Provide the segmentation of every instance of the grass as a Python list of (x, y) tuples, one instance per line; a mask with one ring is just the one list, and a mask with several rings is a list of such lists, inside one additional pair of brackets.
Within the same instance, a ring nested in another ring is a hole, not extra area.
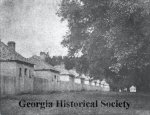
[[(111, 93), (91, 91), (83, 91), (79, 92), (53, 92), (45, 93), (41, 94), (37, 93), (30, 95), (32, 94), (23, 94), (15, 96), (9, 96), (1, 98), (0, 103), (0, 111), (1, 115), (150, 115), (150, 95), (139, 94), (121, 93), (115, 93), (111, 92)], [(110, 107), (103, 107), (99, 106), (94, 108), (83, 108), (77, 107), (67, 108), (63, 108), (54, 106), (49, 108), (43, 109), (38, 108), (40, 107), (34, 108), (26, 108), (28, 107), (23, 108), (19, 107), (19, 104), (18, 104), (21, 99), (23, 99), (31, 102), (32, 101), (39, 101), (41, 102), (47, 100), (53, 102), (54, 102), (57, 100), (62, 100), (73, 101), (78, 102), (83, 100), (90, 101), (98, 100), (99, 102), (102, 100), (109, 101), (111, 102), (116, 100), (116, 99), (120, 101), (126, 101), (130, 103), (130, 108), (126, 110), (125, 108), (120, 108), (114, 107), (116, 108)]]

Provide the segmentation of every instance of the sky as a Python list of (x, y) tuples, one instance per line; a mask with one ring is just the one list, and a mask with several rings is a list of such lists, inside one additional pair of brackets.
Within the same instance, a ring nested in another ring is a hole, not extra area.
[(65, 56), (63, 55), (67, 55), (67, 48), (65, 48), (60, 44), (63, 39), (63, 37), (68, 29), (67, 26), (67, 22), (61, 22), (59, 17), (56, 14), (60, 0), (0, 0), (0, 37), (1, 41), (7, 44), (8, 41), (15, 41), (16, 43), (16, 51), (21, 54), (25, 57), (30, 57), (33, 55), (39, 55), (40, 51), (49, 52), (50, 57), (51, 56), (56, 55), (56, 56), (60, 55)]

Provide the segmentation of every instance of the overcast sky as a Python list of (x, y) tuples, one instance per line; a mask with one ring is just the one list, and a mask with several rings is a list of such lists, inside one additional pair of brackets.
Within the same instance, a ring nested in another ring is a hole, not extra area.
[(49, 51), (50, 56), (55, 55), (66, 55), (67, 53), (67, 49), (62, 47), (60, 43), (62, 40), (64, 35), (67, 30), (67, 23), (65, 22), (60, 22), (60, 18), (55, 14), (59, 5), (56, 4), (60, 2), (60, 0), (0, 0), (0, 34), (1, 40), (5, 43), (6, 43), (11, 40), (16, 42), (16, 50), (21, 54), (26, 57), (29, 57), (33, 55), (39, 55), (40, 51)]

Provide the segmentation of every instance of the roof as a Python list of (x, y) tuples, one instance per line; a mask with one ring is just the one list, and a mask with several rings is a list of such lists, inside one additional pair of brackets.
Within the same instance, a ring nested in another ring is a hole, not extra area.
[(15, 51), (11, 50), (7, 45), (0, 41), (0, 60), (3, 61), (7, 61), (5, 60), (10, 61), (16, 61), (25, 63), (30, 64), (34, 65), (33, 64), (32, 62), (31, 62), (26, 58), (21, 55)]
[(86, 80), (90, 80), (91, 78), (87, 75), (83, 74), (82, 73), (81, 78), (84, 78)]
[(35, 64), (35, 71), (52, 71), (58, 73), (59, 73), (59, 70), (56, 69), (51, 65), (47, 63), (38, 56), (35, 55), (30, 58), (29, 59), (31, 62)]
[(76, 77), (80, 75), (76, 72), (76, 70), (75, 69), (71, 69), (70, 71), (69, 69), (69, 73), (75, 76)]
[(109, 85), (104, 78), (100, 83), (104, 85)]
[(60, 71), (60, 74), (63, 75), (68, 75), (75, 76), (67, 70), (65, 69), (64, 65), (56, 65), (55, 68)]

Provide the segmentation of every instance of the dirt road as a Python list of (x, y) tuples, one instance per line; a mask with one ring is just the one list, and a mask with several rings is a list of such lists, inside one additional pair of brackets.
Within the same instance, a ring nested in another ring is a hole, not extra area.
[(134, 94), (129, 94), (131, 95), (125, 94), (106, 93), (98, 92), (87, 92), (84, 91), (80, 92), (65, 92), (61, 93), (59, 92), (42, 94), (36, 94), (32, 95), (28, 94), (20, 95), (9, 97), (1, 98), (0, 103), (0, 115), (150, 115), (150, 96)]

